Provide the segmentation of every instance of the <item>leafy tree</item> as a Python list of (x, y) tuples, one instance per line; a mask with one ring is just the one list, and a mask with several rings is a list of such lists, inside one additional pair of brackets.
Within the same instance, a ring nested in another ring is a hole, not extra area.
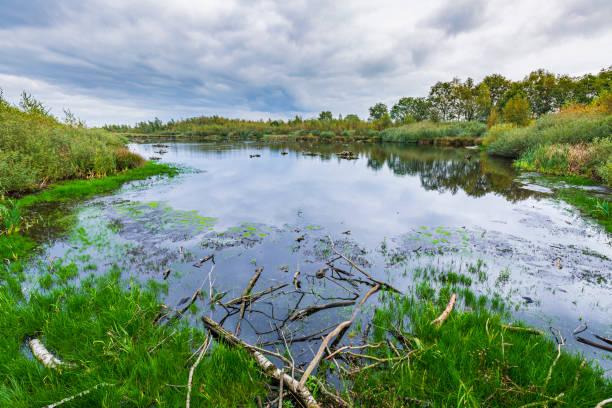
[(386, 105), (382, 103), (378, 103), (373, 106), (369, 108), (370, 118), (370, 119), (375, 120), (379, 120), (383, 119), (386, 114), (388, 117), (388, 109)]
[(456, 77), (452, 82), (438, 82), (430, 89), (429, 98), (433, 109), (435, 109), (438, 117), (442, 120), (451, 120), (456, 118), (457, 107), (456, 92), (454, 90), (459, 83), (459, 81)]
[(533, 115), (538, 117), (553, 110), (555, 106), (555, 100), (554, 96), (557, 83), (555, 75), (542, 69), (540, 69), (530, 73), (523, 81), (526, 94)]
[(380, 130), (385, 129), (390, 127), (394, 124), (393, 123), (390, 116), (388, 112), (384, 112), (380, 118), (376, 119), (373, 121), (376, 128)]
[(345, 118), (346, 121), (351, 122), (356, 122), (360, 121), (358, 115), (354, 114), (348, 114)]
[(511, 81), (507, 79), (503, 76), (499, 74), (492, 74), (485, 77), (481, 83), (486, 85), (489, 89), (491, 102), (492, 106), (498, 106), (499, 101), (503, 98), (504, 94), (509, 90), (511, 85)]
[(431, 104), (427, 98), (419, 97), (404, 97), (399, 100), (392, 108), (390, 112), (390, 117), (398, 123), (409, 123), (413, 121), (422, 121), (429, 118), (431, 109)]
[(318, 120), (323, 121), (329, 121), (333, 120), (333, 117), (331, 111), (322, 111), (319, 115)]
[(523, 97), (519, 95), (514, 95), (506, 104), (503, 110), (503, 117), (506, 122), (516, 124), (520, 126), (525, 126), (529, 124), (530, 118), (530, 110), (528, 101)]

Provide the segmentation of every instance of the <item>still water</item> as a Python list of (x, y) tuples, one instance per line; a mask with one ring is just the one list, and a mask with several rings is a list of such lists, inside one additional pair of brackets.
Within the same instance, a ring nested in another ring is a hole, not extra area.
[[(558, 327), (568, 339), (568, 347), (598, 360), (605, 369), (612, 368), (611, 354), (576, 343), (571, 332), (582, 322), (588, 323), (589, 331), (612, 338), (612, 238), (554, 197), (554, 191), (513, 170), (509, 162), (467, 149), (448, 149), (390, 144), (354, 144), (348, 145), (241, 142), (166, 143), (164, 155), (151, 144), (131, 144), (131, 149), (145, 157), (162, 156), (161, 162), (175, 163), (186, 171), (174, 179), (133, 183), (111, 196), (96, 198), (80, 207), (72, 236), (51, 242), (44, 257), (65, 257), (80, 265), (84, 273), (93, 270), (103, 272), (114, 264), (142, 282), (155, 281), (163, 286), (162, 297), (166, 304), (174, 306), (190, 296), (209, 276), (209, 264), (193, 267), (195, 261), (214, 252), (217, 264), (204, 288), (227, 301), (240, 295), (256, 268), (265, 267), (255, 290), (286, 283), (290, 284), (299, 264), (303, 287), (310, 291), (308, 304), (329, 302), (325, 299), (351, 298), (351, 290), (313, 276), (330, 258), (329, 237), (373, 275), (389, 281), (403, 291), (409, 291), (415, 283), (415, 271), (424, 268), (461, 272), (477, 269), (482, 272), (470, 287), (477, 295), (500, 296), (514, 316), (545, 330), (550, 326)], [(270, 316), (282, 321), (298, 295), (289, 293), (283, 297), (267, 299), (270, 308), (249, 314), (241, 336), (248, 341), (271, 341)], [(348, 311), (339, 307), (298, 322), (298, 331), (309, 334), (337, 323)], [(343, 150), (358, 153), (357, 160), (347, 160), (336, 155)], [(168, 268), (172, 272), (165, 281), (162, 276)], [(213, 310), (215, 317), (223, 316), (223, 310)], [(228, 319), (228, 327), (235, 325), (236, 317)], [(309, 350), (299, 350), (307, 359)], [(367, 320), (368, 310), (364, 310), (362, 318)], [(189, 320), (197, 325), (196, 314)], [(208, 308), (203, 301), (200, 310)]]

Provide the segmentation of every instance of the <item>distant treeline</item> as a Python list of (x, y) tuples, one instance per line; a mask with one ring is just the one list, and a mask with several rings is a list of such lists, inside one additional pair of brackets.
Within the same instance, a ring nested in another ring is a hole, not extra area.
[(588, 74), (578, 77), (554, 74), (542, 69), (534, 71), (520, 81), (512, 81), (499, 74), (488, 75), (478, 84), (471, 77), (462, 82), (458, 77), (446, 82), (438, 82), (431, 87), (427, 97), (403, 97), (389, 109), (384, 103), (378, 103), (369, 108), (370, 117), (364, 120), (354, 114), (333, 116), (332, 111), (322, 111), (317, 118), (305, 119), (297, 115), (293, 120), (267, 120), (253, 121), (202, 116), (179, 121), (171, 120), (165, 123), (158, 119), (138, 123), (134, 126), (122, 125), (105, 125), (104, 129), (115, 132), (132, 133), (204, 136), (210, 135), (247, 137), (298, 132), (324, 137), (330, 137), (335, 135), (351, 137), (356, 135), (375, 136), (380, 130), (421, 121), (441, 122), (446, 121), (479, 121), (490, 125), (502, 121), (523, 125), (528, 124), (530, 120), (569, 105), (580, 105), (589, 104), (603, 92), (610, 92), (612, 88), (612, 65), (596, 74)]

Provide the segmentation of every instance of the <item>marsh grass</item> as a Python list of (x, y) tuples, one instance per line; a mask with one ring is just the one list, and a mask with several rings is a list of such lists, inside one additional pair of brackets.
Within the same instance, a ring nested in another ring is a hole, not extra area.
[[(553, 369), (550, 380), (546, 380), (550, 368), (557, 354), (557, 345), (551, 338), (507, 329), (501, 325), (508, 323), (508, 314), (490, 309), (495, 302), (499, 306), (499, 299), (489, 301), (482, 296), (466, 302), (465, 289), (448, 283), (437, 290), (425, 281), (410, 294), (402, 295), (385, 294), (382, 305), (377, 308), (373, 323), (374, 333), (369, 342), (392, 341), (397, 349), (412, 353), (411, 358), (379, 368), (359, 371), (353, 378), (351, 395), (358, 407), (390, 407), (413, 406), (452, 407), (518, 407), (525, 404), (557, 406), (592, 407), (612, 393), (612, 382), (604, 378), (600, 369), (590, 363), (583, 369), (579, 369), (582, 359), (579, 355), (563, 352)], [(463, 300), (442, 327), (437, 328), (429, 323), (438, 316), (453, 292), (458, 293)], [(396, 356), (391, 348), (384, 345), (367, 353), (379, 359)], [(576, 376), (580, 370), (580, 375), (576, 385)], [(558, 397), (559, 403), (551, 402)]]
[(11, 106), (0, 94), (0, 171), (0, 192), (11, 193), (19, 193), (35, 191), (49, 183), (61, 180), (75, 178), (88, 178), (110, 174), (121, 170), (141, 166), (144, 161), (141, 157), (128, 151), (125, 145), (128, 139), (100, 130), (88, 130), (80, 124), (62, 124), (45, 109), (41, 103), (24, 94), (27, 103), (22, 103), (22, 108)]
[(612, 233), (612, 201), (609, 196), (607, 197), (599, 197), (580, 188), (572, 187), (568, 188), (561, 188), (557, 190), (560, 198), (577, 208), (581, 213), (594, 220), (599, 224), (603, 226), (608, 233)]
[(441, 122), (421, 121), (398, 127), (389, 128), (380, 132), (383, 141), (392, 142), (415, 143), (433, 143), (435, 140), (444, 138), (444, 144), (450, 145), (461, 142), (461, 145), (468, 144), (481, 137), (486, 132), (486, 127), (483, 123), (475, 121), (463, 122), (458, 121), (452, 122)]
[[(104, 406), (148, 407), (152, 404), (164, 406), (184, 406), (189, 365), (188, 359), (204, 340), (204, 332), (177, 322), (162, 327), (151, 324), (160, 309), (155, 291), (142, 289), (136, 283), (120, 281), (118, 269), (114, 269), (102, 277), (85, 279), (80, 286), (58, 285), (49, 290), (32, 292), (27, 301), (4, 284), (0, 289), (0, 329), (4, 335), (0, 339), (0, 406), (21, 407), (43, 406), (80, 392), (101, 383), (114, 384), (109, 387), (102, 387), (70, 404), (75, 407)], [(216, 344), (200, 364), (194, 375), (192, 397), (192, 406), (205, 407), (234, 406), (254, 406), (254, 396), (266, 394), (260, 374), (255, 365), (244, 353)], [(26, 340), (35, 336), (42, 340), (47, 347), (72, 366), (55, 370), (41, 366), (29, 353), (25, 346)], [(66, 268), (57, 267), (56, 274)]]
[(612, 115), (580, 111), (561, 114), (549, 114), (545, 115), (526, 127), (507, 127), (503, 128), (493, 127), (485, 136), (485, 141), (491, 140), (486, 150), (491, 154), (513, 158), (517, 158), (530, 149), (534, 149), (541, 145), (554, 144), (589, 144), (598, 139), (606, 139), (612, 132)]

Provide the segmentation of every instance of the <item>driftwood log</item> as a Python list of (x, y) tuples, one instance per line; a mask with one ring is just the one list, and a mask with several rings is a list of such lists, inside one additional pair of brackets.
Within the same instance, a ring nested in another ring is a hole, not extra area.
[(235, 336), (206, 315), (202, 315), (201, 319), (206, 327), (215, 338), (223, 340), (227, 344), (236, 347), (240, 347), (248, 351), (253, 357), (257, 363), (267, 375), (280, 383), (281, 376), (282, 376), (284, 385), (306, 408), (319, 408), (320, 406), (305, 385), (300, 383), (287, 374), (284, 373), (279, 369), (267, 358), (253, 347)]

